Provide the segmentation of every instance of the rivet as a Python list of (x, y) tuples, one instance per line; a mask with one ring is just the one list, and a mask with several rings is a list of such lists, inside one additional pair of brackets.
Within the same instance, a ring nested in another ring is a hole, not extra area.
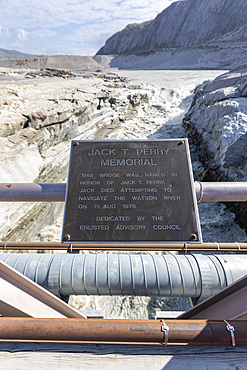
[(195, 240), (193, 241), (197, 240), (197, 235), (196, 234), (192, 234), (190, 238), (190, 240)]
[(63, 239), (65, 241), (69, 241), (71, 237), (70, 234), (66, 234)]

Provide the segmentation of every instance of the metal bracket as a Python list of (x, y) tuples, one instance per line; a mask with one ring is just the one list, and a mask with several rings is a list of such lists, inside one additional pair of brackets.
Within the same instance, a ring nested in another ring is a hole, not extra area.
[(226, 329), (230, 332), (231, 336), (232, 346), (236, 346), (235, 336), (234, 334), (235, 328), (232, 326), (234, 325), (232, 325), (225, 320), (222, 321), (224, 321), (226, 325)]
[(220, 246), (218, 242), (215, 242), (215, 243), (217, 247), (218, 251), (220, 251)]
[(198, 183), (200, 187), (200, 190), (199, 194), (200, 196), (198, 200), (198, 203), (201, 202), (202, 199), (204, 194), (203, 193), (203, 187), (201, 182), (200, 181), (196, 181), (196, 183)]
[(168, 336), (169, 328), (166, 324), (164, 320), (162, 318), (162, 324), (163, 324), (161, 328), (161, 329), (164, 333), (165, 345), (167, 345), (168, 341)]
[(234, 243), (238, 246), (238, 250), (240, 251), (241, 249), (240, 244), (237, 242)]
[(73, 249), (73, 244), (71, 243), (68, 248), (67, 251), (68, 254), (79, 254), (79, 250), (77, 250)]

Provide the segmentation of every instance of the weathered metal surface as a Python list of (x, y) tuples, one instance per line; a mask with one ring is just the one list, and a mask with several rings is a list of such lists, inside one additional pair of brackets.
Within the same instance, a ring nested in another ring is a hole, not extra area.
[[(66, 183), (0, 183), (0, 201), (3, 202), (65, 202)], [(247, 201), (247, 182), (200, 182), (196, 181), (195, 184), (196, 197), (198, 202), (243, 202)]]
[(25, 276), (2, 261), (0, 261), (0, 283), (1, 287), (0, 292), (0, 313), (4, 316), (13, 316), (32, 317), (63, 318), (67, 317), (82, 318), (86, 318), (86, 316), (73, 308)]
[(178, 241), (195, 242), (202, 241), (188, 144), (188, 139), (175, 139), (174, 140), (142, 141), (72, 141), (70, 165), (62, 241), (66, 243), (95, 242), (109, 243), (114, 242), (149, 242)]
[(247, 274), (247, 255), (241, 255), (203, 255), (199, 254), (189, 255), (170, 255), (124, 254), (70, 254), (66, 253), (48, 254), (0, 253), (0, 259), (27, 276), (57, 296), (76, 295), (123, 295), (177, 297), (190, 297), (204, 299), (218, 292), (225, 287), (243, 276)]
[(197, 199), (198, 202), (247, 202), (247, 182), (199, 182), (195, 181), (195, 187)]
[(198, 304), (194, 307), (186, 312), (182, 313), (178, 318), (185, 319), (203, 319), (218, 320), (221, 318), (228, 320), (247, 320), (247, 275), (232, 284), (222, 290), (218, 293)]
[[(19, 318), (0, 318), (0, 340), (43, 341), (82, 342), (96, 342), (101, 343), (106, 342), (110, 343), (114, 342), (123, 343), (164, 343), (164, 333), (162, 330), (163, 323), (158, 320), (112, 320), (90, 319), (85, 320), (81, 319), (41, 319)], [(217, 345), (232, 346), (232, 339), (230, 334), (227, 330), (225, 322), (221, 321), (191, 320), (166, 320), (165, 324), (169, 327), (168, 338), (168, 344), (183, 344), (210, 345)], [(230, 321), (235, 329), (235, 333), (236, 345), (247, 345), (247, 321)]]
[[(7, 241), (5, 242), (0, 242), (0, 250), (66, 250), (70, 251), (89, 250), (117, 250), (119, 246), (113, 244), (104, 246), (100, 243), (86, 244), (72, 244), (68, 245), (62, 244), (58, 242), (19, 242)], [(186, 253), (190, 251), (222, 251), (228, 252), (232, 251), (237, 252), (247, 252), (247, 243), (224, 243), (216, 242), (214, 243), (191, 244), (181, 243), (165, 243), (155, 244), (151, 245), (152, 250), (167, 251), (178, 251)], [(144, 244), (132, 244), (131, 247), (126, 243), (121, 243), (121, 250), (128, 251), (133, 250), (133, 247), (138, 251), (150, 250), (150, 243), (148, 246)]]

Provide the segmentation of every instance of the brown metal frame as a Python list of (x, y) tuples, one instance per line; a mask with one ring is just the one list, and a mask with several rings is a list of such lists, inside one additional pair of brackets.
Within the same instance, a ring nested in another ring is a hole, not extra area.
[[(197, 320), (148, 320), (119, 320), (83, 319), (44, 319), (22, 318), (10, 318), (0, 317), (0, 341), (23, 341), (46, 342), (74, 342), (81, 343), (85, 342), (110, 343), (184, 344), (203, 345), (247, 345), (247, 321), (236, 321), (229, 323), (223, 320), (219, 321)], [(0, 249), (5, 250), (63, 250), (72, 252), (82, 250), (109, 250), (141, 251), (147, 250), (188, 252), (193, 251), (224, 251), (247, 252), (247, 243), (206, 243), (202, 244), (184, 243), (163, 243), (155, 244), (135, 243), (130, 245), (126, 243), (115, 245), (103, 245), (99, 243), (89, 244), (72, 244), (68, 246), (57, 242), (16, 242), (6, 241), (0, 243)], [(64, 196), (66, 184), (57, 184), (53, 186), (42, 184), (0, 184), (0, 192), (5, 201), (64, 201)], [(239, 183), (237, 191), (234, 183), (227, 185), (223, 183), (215, 189), (216, 184), (195, 183), (198, 202), (203, 201), (247, 201), (245, 185)], [(6, 196), (9, 189), (10, 193)]]
[(3, 316), (22, 317), (31, 317), (40, 318), (44, 317), (55, 318), (64, 318), (68, 317), (73, 318), (82, 318), (86, 319), (86, 316), (76, 310), (48, 291), (19, 272), (2, 261), (0, 261), (0, 283), (1, 287), (0, 292), (0, 312)]
[(123, 243), (115, 245), (103, 245), (99, 243), (87, 244), (70, 244), (69, 246), (58, 242), (18, 242), (7, 241), (3, 242), (0, 242), (0, 250), (63, 250), (73, 252), (71, 251), (88, 250), (106, 250), (137, 251), (148, 251), (152, 250), (157, 251), (177, 251), (186, 253), (192, 251), (210, 251), (217, 252), (221, 251), (228, 252), (232, 251), (237, 252), (247, 252), (247, 243), (217, 243), (219, 242), (211, 243), (194, 244), (192, 243), (161, 243), (157, 244), (147, 243), (149, 244), (141, 243), (132, 243), (131, 245), (127, 243)]
[(105, 343), (118, 343), (165, 344), (165, 340), (169, 344), (215, 345), (221, 345), (225, 346), (234, 345), (234, 341), (239, 345), (247, 345), (247, 321), (232, 321), (229, 323), (234, 329), (233, 338), (225, 321), (193, 320), (153, 320), (125, 320), (79, 319), (43, 319), (21, 318), (6, 318), (2, 317), (0, 320), (0, 341), (18, 341), (51, 342), (73, 342), (80, 343), (84, 342)]
[(247, 275), (246, 275), (230, 285), (211, 297), (198, 304), (194, 307), (180, 315), (177, 319), (210, 319), (217, 320), (223, 317), (228, 320), (247, 320)]

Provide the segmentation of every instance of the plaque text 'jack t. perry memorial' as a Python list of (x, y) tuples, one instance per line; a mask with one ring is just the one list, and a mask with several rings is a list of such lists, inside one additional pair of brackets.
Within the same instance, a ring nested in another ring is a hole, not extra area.
[(72, 141), (69, 175), (67, 190), (62, 241), (64, 243), (88, 243), (92, 242), (113, 243), (140, 243), (181, 242), (202, 242), (191, 167), (188, 143), (187, 139), (173, 139), (175, 140), (141, 141)]

